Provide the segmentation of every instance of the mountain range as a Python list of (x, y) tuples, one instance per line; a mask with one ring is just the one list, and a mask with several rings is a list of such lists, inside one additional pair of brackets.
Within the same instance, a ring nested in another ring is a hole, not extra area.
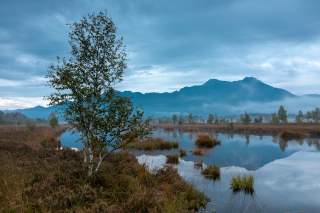
[[(215, 79), (211, 79), (201, 85), (197, 85), (183, 88), (174, 92), (156, 93), (145, 93), (125, 91), (118, 94), (131, 98), (134, 104), (145, 111), (146, 115), (153, 116), (163, 116), (175, 113), (183, 114), (192, 113), (199, 115), (205, 115), (209, 113), (224, 115), (235, 115), (244, 113), (246, 111), (250, 113), (270, 113), (275, 111), (281, 105), (285, 105), (290, 112), (294, 113), (299, 110), (309, 110), (320, 105), (320, 96), (315, 94), (299, 96), (295, 95), (284, 89), (273, 87), (253, 77), (248, 77), (237, 81), (223, 81)], [(49, 114), (57, 109), (55, 106), (47, 107), (38, 106), (33, 108), (23, 109), (16, 110), (32, 118), (47, 118)]]

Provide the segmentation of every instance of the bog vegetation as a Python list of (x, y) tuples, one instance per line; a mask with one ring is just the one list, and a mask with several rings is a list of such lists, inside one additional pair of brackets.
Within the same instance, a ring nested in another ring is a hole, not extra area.
[(61, 211), (80, 212), (177, 212), (192, 212), (204, 207), (208, 201), (206, 197), (184, 181), (180, 177), (174, 169), (167, 167), (152, 174), (144, 167), (138, 163), (135, 157), (125, 152), (112, 153), (102, 164), (100, 172), (93, 176), (87, 176), (87, 168), (83, 162), (81, 153), (67, 149), (57, 150), (59, 144), (56, 137), (64, 129), (58, 129), (54, 131), (50, 128), (37, 125), (31, 133), (24, 127), (7, 127), (0, 127), (0, 212), (57, 212)]
[(251, 176), (239, 176), (241, 175), (232, 177), (230, 185), (233, 192), (240, 192), (242, 191), (246, 193), (253, 194), (254, 192), (254, 177), (250, 175)]
[(220, 142), (215, 138), (210, 137), (208, 134), (200, 133), (202, 134), (198, 134), (196, 141), (196, 145), (201, 148), (202, 147), (207, 148), (211, 148), (215, 146), (220, 144)]
[(157, 138), (147, 137), (145, 138), (128, 144), (127, 148), (131, 149), (146, 150), (163, 150), (176, 149), (180, 146), (179, 145), (177, 142), (171, 141), (166, 141), (160, 138)]
[(220, 179), (220, 168), (218, 166), (214, 165), (210, 165), (206, 167), (202, 172), (203, 176), (209, 179), (216, 180)]

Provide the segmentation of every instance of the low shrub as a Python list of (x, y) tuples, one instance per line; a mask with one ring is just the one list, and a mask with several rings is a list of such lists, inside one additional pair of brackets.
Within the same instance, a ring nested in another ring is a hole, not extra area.
[(236, 176), (232, 177), (231, 182), (231, 188), (233, 192), (238, 192), (243, 191), (243, 192), (251, 194), (254, 193), (254, 178), (251, 174), (250, 176)]
[(168, 155), (166, 156), (167, 158), (166, 162), (169, 164), (178, 164), (179, 162), (179, 156), (177, 155)]
[(196, 145), (199, 147), (211, 148), (215, 146), (220, 144), (220, 140), (219, 142), (216, 138), (212, 138), (207, 134), (199, 134), (196, 141)]
[(214, 165), (210, 165), (202, 171), (202, 173), (205, 177), (209, 179), (216, 180), (220, 179), (220, 168), (217, 166)]
[(166, 141), (160, 138), (154, 138), (148, 137), (146, 139), (128, 144), (127, 148), (133, 149), (144, 150), (160, 150), (177, 149), (179, 146), (180, 145), (176, 142), (170, 141)]

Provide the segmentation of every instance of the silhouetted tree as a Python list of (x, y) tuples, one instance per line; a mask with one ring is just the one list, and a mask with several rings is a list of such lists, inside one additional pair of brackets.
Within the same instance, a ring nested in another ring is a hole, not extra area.
[(194, 123), (194, 119), (192, 113), (189, 113), (188, 116), (188, 122), (189, 124), (193, 124)]
[(279, 108), (278, 113), (278, 117), (280, 122), (283, 123), (287, 123), (287, 117), (288, 119), (287, 112), (284, 107), (284, 106), (281, 105)]
[(304, 116), (302, 111), (300, 110), (296, 116), (296, 123), (303, 123), (303, 118)]
[(214, 120), (214, 116), (211, 114), (208, 115), (207, 124), (213, 124)]
[(263, 122), (263, 120), (262, 116), (259, 116), (254, 118), (254, 123), (258, 124)]
[(250, 124), (251, 122), (251, 118), (248, 113), (245, 112), (245, 114), (241, 116), (241, 118), (240, 119), (243, 124)]
[(59, 123), (58, 124), (58, 119), (55, 114), (56, 113), (51, 113), (49, 116), (49, 120), (48, 118), (49, 122), (49, 123), (51, 127), (51, 128), (56, 129), (58, 127)]
[(178, 116), (175, 114), (172, 115), (172, 120), (173, 124), (177, 124), (178, 122)]
[(279, 124), (279, 119), (277, 114), (275, 113), (273, 114), (272, 115), (272, 121), (270, 121), (274, 124)]
[(88, 175), (90, 176), (98, 171), (101, 164), (108, 154), (125, 146), (135, 138), (147, 134), (147, 123), (143, 121), (143, 112), (135, 109), (128, 98), (118, 96), (114, 89), (114, 85), (122, 80), (123, 73), (126, 67), (126, 55), (122, 40), (117, 37), (115, 25), (109, 17), (104, 13), (101, 12), (97, 14), (92, 14), (82, 18), (81, 20), (70, 25), (71, 31), (69, 34), (69, 43), (71, 47), (71, 55), (69, 59), (58, 59), (57, 65), (50, 65), (48, 77), (51, 85), (56, 91), (48, 98), (51, 105), (62, 105), (65, 107), (64, 114), (65, 118), (73, 128), (80, 132), (82, 140), (84, 156), (84, 161), (88, 169)]

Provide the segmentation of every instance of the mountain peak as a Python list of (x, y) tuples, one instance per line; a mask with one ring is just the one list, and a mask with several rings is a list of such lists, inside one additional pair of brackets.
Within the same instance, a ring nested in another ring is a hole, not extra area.
[(247, 82), (261, 82), (261, 81), (254, 77), (246, 77), (244, 78), (240, 81)]

